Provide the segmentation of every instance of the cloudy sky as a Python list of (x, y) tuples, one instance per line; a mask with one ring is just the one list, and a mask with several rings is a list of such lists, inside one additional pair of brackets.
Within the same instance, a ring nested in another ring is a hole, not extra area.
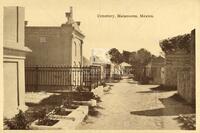
[[(153, 53), (157, 55), (161, 52), (159, 45), (159, 41), (166, 38), (181, 34), (188, 33), (194, 28), (196, 27), (196, 23), (198, 18), (197, 14), (199, 10), (198, 8), (200, 4), (200, 0), (167, 0), (163, 1), (159, 0), (119, 0), (73, 0), (21, 0), (17, 2), (14, 0), (4, 0), (4, 5), (7, 6), (14, 5), (25, 6), (25, 18), (29, 21), (29, 25), (34, 26), (60, 26), (61, 24), (66, 22), (65, 13), (67, 11), (69, 11), (69, 7), (72, 6), (74, 14), (74, 19), (81, 22), (81, 29), (86, 36), (84, 43), (84, 47), (83, 52), (86, 57), (90, 57), (92, 48), (111, 48), (115, 47), (121, 50), (135, 51), (141, 48), (145, 48)], [(119, 14), (126, 15), (138, 15), (142, 14), (153, 15), (153, 18), (98, 18), (97, 16), (98, 14), (105, 15), (115, 15)]]

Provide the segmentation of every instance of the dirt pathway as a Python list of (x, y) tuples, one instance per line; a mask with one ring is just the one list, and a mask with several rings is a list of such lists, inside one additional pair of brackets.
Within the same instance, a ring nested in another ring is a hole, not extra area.
[(113, 130), (120, 129), (139, 129), (143, 130), (148, 129), (181, 129), (180, 124), (174, 118), (181, 114), (189, 114), (195, 112), (192, 108), (174, 99), (173, 96), (177, 91), (167, 91), (155, 90), (156, 85), (138, 85), (134, 83), (132, 79), (124, 79), (117, 83), (111, 83), (114, 85), (109, 93), (102, 96), (102, 101), (103, 102), (99, 103), (100, 108), (98, 108), (99, 114), (98, 116), (88, 116), (88, 119), (79, 126), (78, 129), (100, 129), (98, 130), (104, 129), (109, 130), (109, 129)]

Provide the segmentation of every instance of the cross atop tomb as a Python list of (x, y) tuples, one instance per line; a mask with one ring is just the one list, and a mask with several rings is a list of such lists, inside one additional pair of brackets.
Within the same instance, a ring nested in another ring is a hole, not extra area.
[(69, 24), (73, 23), (74, 22), (73, 17), (73, 9), (74, 8), (70, 7), (70, 12), (66, 12), (65, 15), (66, 16), (68, 21), (66, 22)]

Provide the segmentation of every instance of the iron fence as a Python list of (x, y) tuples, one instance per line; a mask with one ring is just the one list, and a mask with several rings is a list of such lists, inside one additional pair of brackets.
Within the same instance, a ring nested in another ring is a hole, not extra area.
[(72, 91), (74, 89), (80, 88), (85, 89), (90, 91), (92, 89), (97, 87), (101, 82), (101, 68), (97, 66), (76, 67), (65, 66), (28, 66), (30, 67), (25, 67), (25, 79), (26, 91), (30, 91), (49, 90), (57, 90), (55, 89)]

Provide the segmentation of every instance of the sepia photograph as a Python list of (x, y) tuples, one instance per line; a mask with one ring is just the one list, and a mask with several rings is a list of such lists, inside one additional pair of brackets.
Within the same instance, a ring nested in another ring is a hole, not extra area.
[(2, 63), (1, 67), (2, 71), (2, 75), (1, 80), (3, 131), (6, 132), (10, 130), (42, 130), (45, 132), (52, 130), (66, 131), (71, 130), (84, 131), (105, 130), (127, 130), (135, 132), (143, 130), (158, 131), (170, 130), (171, 131), (197, 131), (198, 127), (198, 118), (197, 81), (197, 47), (199, 31), (200, 17), (200, 0), (167, 0), (163, 1), (157, 0), (82, 0), (78, 1), (70, 0), (23, 0), (19, 1), (11, 0), (4, 0), (1, 5), (2, 17)]

